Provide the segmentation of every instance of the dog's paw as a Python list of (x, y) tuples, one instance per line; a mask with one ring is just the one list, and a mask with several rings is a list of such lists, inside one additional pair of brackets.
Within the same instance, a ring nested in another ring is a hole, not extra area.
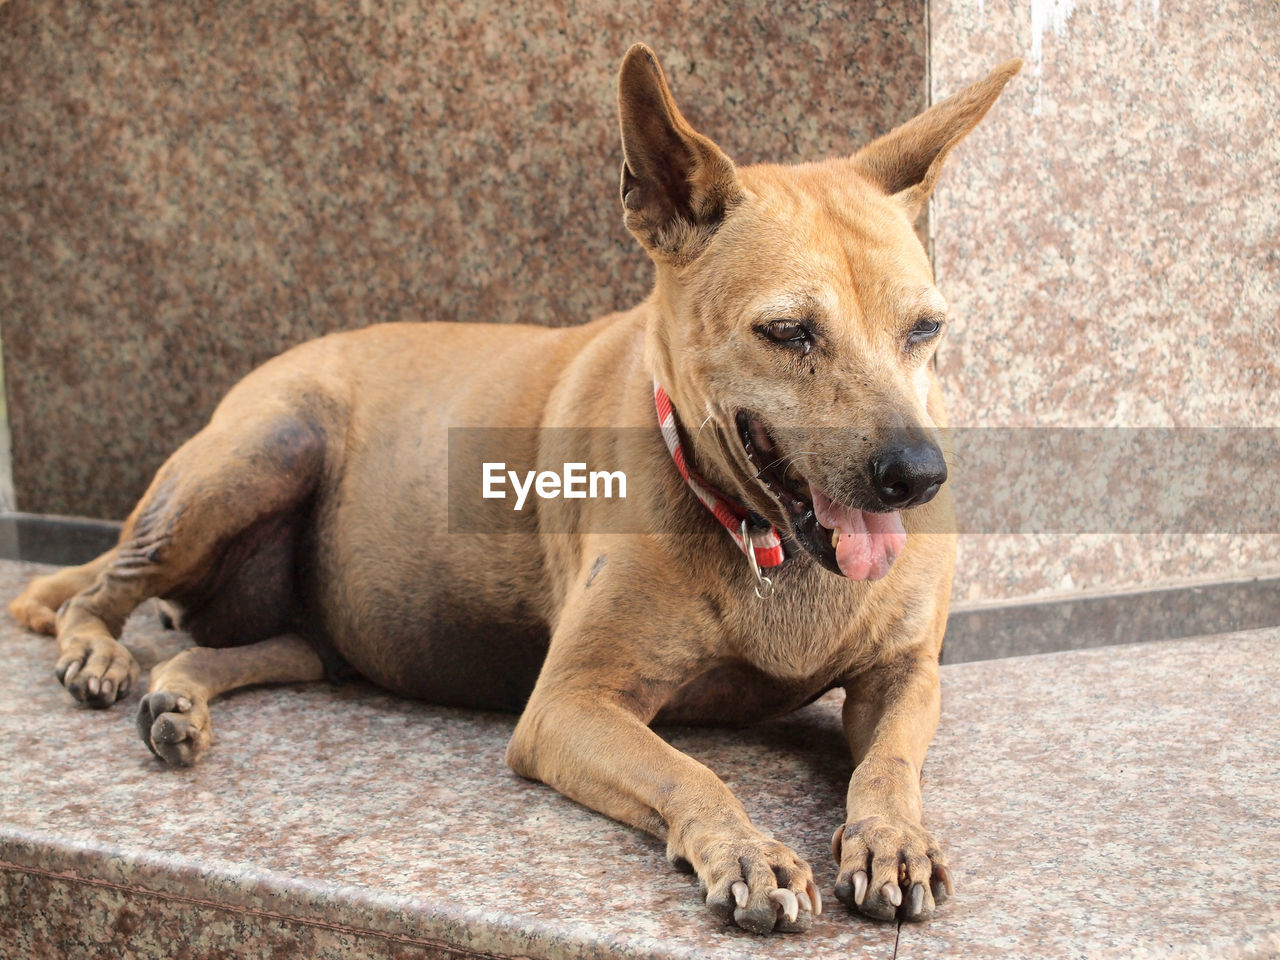
[(787, 846), (760, 833), (754, 836), (730, 838), (710, 842), (700, 851), (698, 872), (707, 905), (720, 918), (752, 933), (803, 932), (809, 928), (822, 907), (821, 898), (809, 865)]
[(207, 702), (203, 697), (172, 691), (155, 691), (142, 698), (136, 718), (138, 733), (154, 755), (174, 766), (191, 766), (207, 751), (212, 739), (210, 717)]
[(932, 918), (936, 905), (944, 902), (952, 892), (952, 880), (945, 859), (932, 835), (918, 824), (892, 821), (883, 816), (870, 816), (837, 828), (832, 839), (832, 854), (840, 868), (834, 894), (851, 909), (877, 919), (918, 921)]
[(51, 636), (56, 635), (56, 612), (50, 605), (50, 598), (40, 588), (40, 581), (36, 580), (25, 591), (11, 602), (8, 607), (10, 614), (24, 627), (34, 632)]
[(130, 651), (115, 639), (105, 635), (88, 634), (60, 639), (62, 653), (55, 665), (55, 676), (68, 692), (76, 699), (92, 707), (104, 708), (127, 696), (139, 676), (139, 666)]

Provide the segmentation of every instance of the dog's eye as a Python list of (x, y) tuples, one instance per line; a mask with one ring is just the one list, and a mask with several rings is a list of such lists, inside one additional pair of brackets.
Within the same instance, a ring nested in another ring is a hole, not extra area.
[(942, 328), (942, 321), (934, 317), (919, 320), (908, 335), (908, 345), (915, 345), (936, 337)]
[(777, 320), (768, 323), (758, 328), (762, 335), (775, 343), (796, 349), (807, 354), (813, 345), (813, 334), (809, 327), (801, 321), (789, 320)]

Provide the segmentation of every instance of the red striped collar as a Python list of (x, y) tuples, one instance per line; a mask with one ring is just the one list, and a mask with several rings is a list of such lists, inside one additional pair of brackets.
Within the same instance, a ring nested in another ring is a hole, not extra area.
[[(747, 509), (731, 500), (701, 477), (686, 460), (680, 442), (675, 411), (666, 391), (655, 381), (654, 394), (658, 420), (663, 437), (680, 474), (699, 499), (712, 513), (743, 552), (753, 551), (756, 563), (761, 568), (780, 567), (786, 558), (777, 529), (770, 525), (764, 530), (751, 530), (750, 515)], [(743, 520), (748, 520), (747, 527), (743, 527)]]

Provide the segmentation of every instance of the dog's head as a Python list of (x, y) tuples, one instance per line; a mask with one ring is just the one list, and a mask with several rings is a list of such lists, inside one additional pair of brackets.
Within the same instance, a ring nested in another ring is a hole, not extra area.
[(625, 222), (656, 263), (657, 277), (647, 351), (649, 362), (682, 418), (697, 467), (832, 571), (856, 580), (883, 577), (907, 540), (902, 514), (933, 499), (947, 479), (947, 464), (936, 433), (943, 416), (932, 360), (945, 329), (947, 308), (912, 225), (927, 203), (948, 151), (977, 124), (1022, 63), (1015, 60), (847, 158), (789, 167), (765, 165), (737, 168), (711, 140), (693, 130), (674, 103), (657, 59), (649, 48), (638, 44), (627, 53), (619, 77), (619, 106), (624, 156), (621, 186)]

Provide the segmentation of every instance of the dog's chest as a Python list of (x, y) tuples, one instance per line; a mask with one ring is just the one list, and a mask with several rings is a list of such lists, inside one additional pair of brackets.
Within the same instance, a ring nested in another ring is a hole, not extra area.
[[(790, 630), (759, 616), (759, 607), (749, 615), (727, 618), (721, 623), (724, 633), (718, 646), (723, 654), (682, 685), (659, 711), (656, 723), (747, 724), (788, 713), (810, 702), (835, 685), (843, 672), (844, 659), (840, 641), (824, 630), (798, 630), (793, 622)], [(752, 596), (752, 603), (762, 603)]]
[(821, 590), (821, 580), (815, 577), (806, 579), (818, 580), (818, 590), (804, 589), (808, 583), (783, 583), (769, 599), (760, 599), (748, 590), (734, 603), (726, 604), (723, 612), (721, 645), (775, 681), (804, 684), (826, 681), (841, 670), (851, 658), (860, 658), (858, 649), (873, 641), (868, 635), (864, 606), (839, 595), (832, 596)]
[(659, 712), (654, 721), (659, 724), (747, 724), (788, 713), (814, 700), (831, 686), (811, 678), (795, 679), (779, 679), (742, 660), (715, 665), (681, 687)]
[(716, 676), (727, 678), (727, 685), (750, 689), (752, 702), (774, 701), (799, 705), (852, 678), (875, 663), (896, 655), (903, 646), (917, 642), (933, 608), (929, 595), (837, 582), (833, 590), (824, 572), (782, 583), (771, 599), (760, 599), (750, 592), (723, 608), (719, 649), (751, 669), (749, 674), (709, 674), (702, 692), (711, 699), (718, 691)]

